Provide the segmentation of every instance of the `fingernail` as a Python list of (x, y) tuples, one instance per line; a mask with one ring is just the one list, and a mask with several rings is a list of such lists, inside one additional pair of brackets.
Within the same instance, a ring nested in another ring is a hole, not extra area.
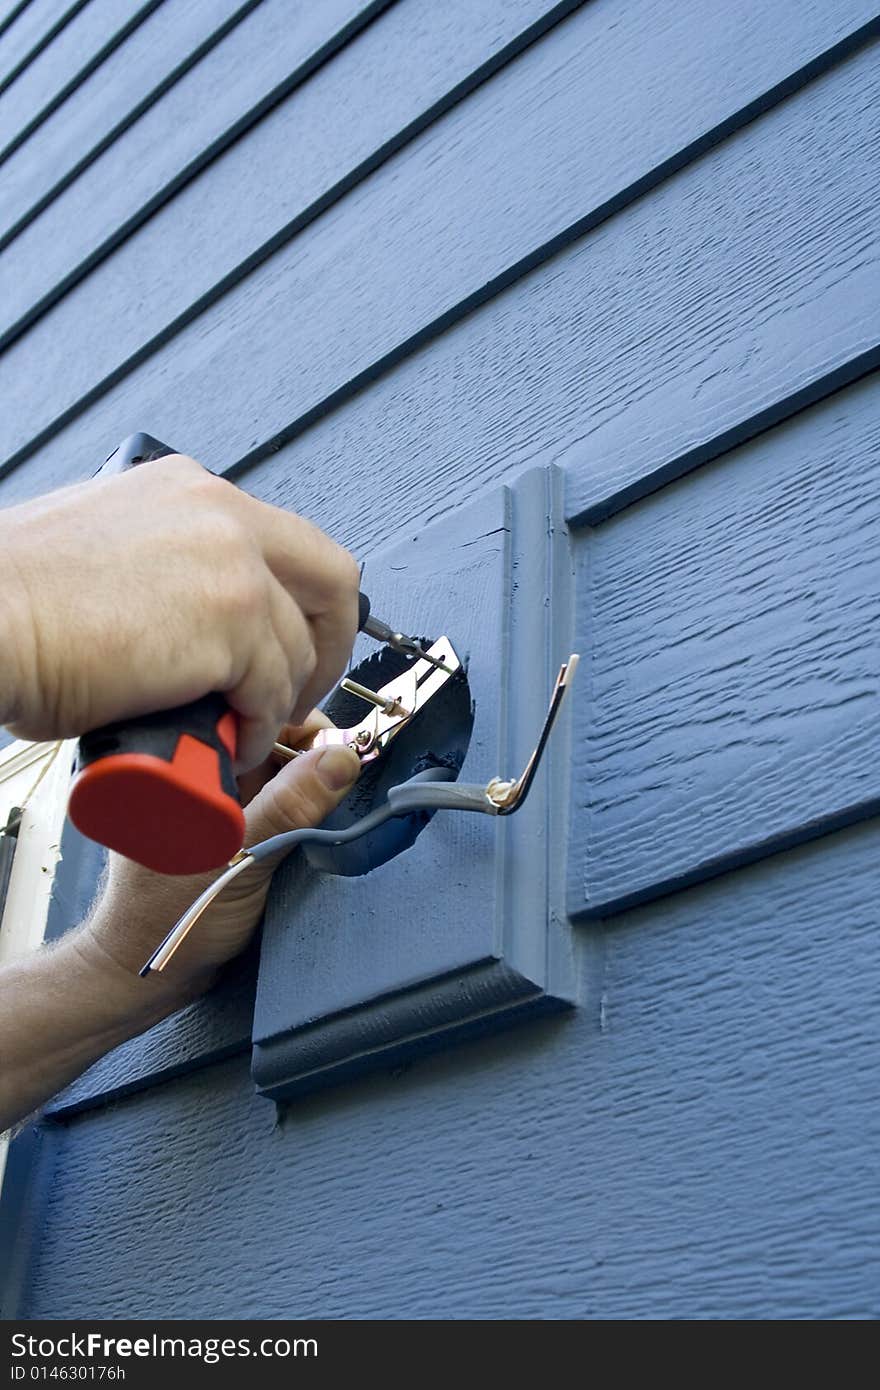
[(316, 770), (320, 778), (329, 789), (336, 792), (344, 790), (356, 781), (360, 770), (360, 761), (357, 754), (350, 748), (339, 746), (325, 749), (317, 760)]

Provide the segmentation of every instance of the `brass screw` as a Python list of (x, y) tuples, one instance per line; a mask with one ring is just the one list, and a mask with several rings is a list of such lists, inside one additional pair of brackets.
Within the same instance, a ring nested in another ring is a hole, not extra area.
[(288, 761), (298, 757), (302, 756), (305, 750), (301, 749), (293, 749), (280, 742), (276, 741), (274, 744), (274, 752)]
[(380, 709), (388, 715), (396, 715), (407, 716), (409, 712), (396, 697), (387, 698), (347, 677), (340, 682), (341, 688)]

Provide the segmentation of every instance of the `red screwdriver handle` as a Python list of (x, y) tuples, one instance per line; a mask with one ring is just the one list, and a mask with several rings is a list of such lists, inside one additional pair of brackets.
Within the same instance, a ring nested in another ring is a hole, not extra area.
[[(245, 823), (233, 770), (237, 741), (237, 719), (221, 694), (210, 694), (188, 705), (105, 726), (80, 737), (76, 771), (68, 806), (70, 820), (84, 835), (155, 871), (167, 874), (188, 874), (219, 868), (242, 847)], [(118, 447), (100, 472), (113, 473), (176, 452), (146, 434), (135, 434)]]
[(216, 868), (227, 862), (243, 844), (244, 819), (233, 771), (237, 732), (236, 718), (221, 695), (212, 694), (186, 706), (100, 728), (80, 738), (77, 756), (77, 769), (67, 808), (72, 822), (83, 834), (155, 871), (166, 874), (190, 874)]

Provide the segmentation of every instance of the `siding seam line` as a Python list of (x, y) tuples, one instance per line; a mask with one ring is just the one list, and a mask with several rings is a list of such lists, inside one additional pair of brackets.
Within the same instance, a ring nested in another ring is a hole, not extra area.
[(8, 29), (30, 4), (30, 0), (19, 0), (18, 4), (14, 6), (4, 19), (0, 21), (0, 37)]
[[(189, 306), (0, 465), (0, 480), (7, 476), (53, 436), (204, 312), (285, 244), (347, 194), (436, 121), (581, 6), (587, 0), (562, 0), (556, 5), (375, 150), (292, 219)], [(104, 243), (0, 337), (0, 353), (8, 347), (103, 258)], [(394, 1), (375, 0), (354, 18), (368, 15), (361, 29)], [(119, 232), (137, 231), (131, 218)], [(352, 21), (334, 37), (342, 35), (356, 21)]]
[(4, 77), (0, 78), (0, 95), (8, 89), (12, 84), (39, 54), (46, 49), (49, 45), (89, 2), (89, 0), (75, 0), (74, 4), (47, 30), (37, 42)]
[(250, 1036), (234, 1041), (183, 1062), (170, 1063), (154, 1072), (134, 1076), (118, 1082), (105, 1091), (95, 1092), (69, 1102), (64, 1102), (63, 1093), (47, 1104), (39, 1116), (43, 1122), (55, 1125), (63, 1123), (73, 1115), (105, 1107), (138, 1092), (168, 1083), (213, 1065), (225, 1062), (237, 1056), (248, 1054), (252, 1051), (252, 1040)]
[[(567, 508), (565, 518), (572, 530), (598, 525), (646, 497), (702, 466), (739, 447), (878, 370), (880, 366), (880, 342), (809, 381), (804, 385), (699, 444), (681, 453), (637, 479), (611, 491), (586, 506), (576, 505), (570, 512)], [(559, 466), (568, 474), (572, 469), (571, 460)]]
[(260, 4), (262, 0), (247, 0), (228, 19), (209, 34), (169, 73), (54, 184), (0, 236), (0, 252), (7, 248), (19, 235), (97, 159), (221, 41)]
[(652, 903), (657, 900), (720, 878), (877, 817), (880, 813), (880, 797), (872, 797), (833, 812), (818, 816), (797, 826), (772, 834), (703, 862), (687, 870), (656, 881), (594, 905), (570, 905), (568, 914), (570, 921), (588, 923), (610, 920), (626, 911)]
[[(880, 34), (880, 15), (865, 24), (680, 149), (621, 190), (443, 312), (315, 403), (288, 425), (223, 470), (223, 476), (233, 478), (282, 447), (449, 328), (650, 191), (853, 54)], [(72, 421), (203, 312), (288, 239), (290, 223), (146, 343), (0, 464), (0, 480), (6, 477)], [(296, 219), (297, 224), (308, 212), (310, 221), (329, 205), (328, 199), (353, 177), (351, 173)], [(576, 8), (584, 0), (566, 0), (543, 18)], [(363, 164), (376, 160), (378, 154), (400, 141), (405, 132), (400, 132)], [(0, 348), (8, 345), (0, 338)]]
[[(0, 351), (6, 348), (146, 222), (190, 182), (199, 175), (280, 102), (285, 100), (348, 43), (393, 4), (395, 0), (372, 0), (314, 50), (284, 79), (224, 131), (74, 267), (0, 336)], [(4, 249), (27, 223), (18, 224), (0, 240), (0, 250)], [(237, 11), (226, 24), (231, 28), (245, 15)], [(255, 8), (260, 0), (250, 0), (249, 8)], [(174, 81), (185, 74), (175, 70)], [(33, 220), (29, 212), (27, 222)]]
[(149, 0), (117, 31), (115, 31), (85, 64), (16, 134), (0, 152), (0, 166), (59, 108), (76, 89), (83, 82), (138, 28), (141, 23), (162, 4), (164, 0)]

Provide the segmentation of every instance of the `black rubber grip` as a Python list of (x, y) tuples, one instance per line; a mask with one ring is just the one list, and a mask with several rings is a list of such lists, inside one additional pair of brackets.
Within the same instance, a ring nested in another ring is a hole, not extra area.
[(80, 736), (77, 752), (77, 771), (87, 768), (102, 758), (124, 754), (142, 753), (168, 763), (172, 762), (180, 737), (184, 734), (217, 752), (220, 759), (220, 786), (226, 795), (238, 799), (237, 786), (228, 752), (218, 733), (218, 725), (230, 711), (223, 696), (215, 692), (187, 705), (103, 726)]
[(138, 432), (127, 437), (107, 458), (100, 468), (96, 470), (96, 475), (107, 476), (127, 471), (131, 468), (145, 462), (152, 461), (178, 452), (146, 433)]

